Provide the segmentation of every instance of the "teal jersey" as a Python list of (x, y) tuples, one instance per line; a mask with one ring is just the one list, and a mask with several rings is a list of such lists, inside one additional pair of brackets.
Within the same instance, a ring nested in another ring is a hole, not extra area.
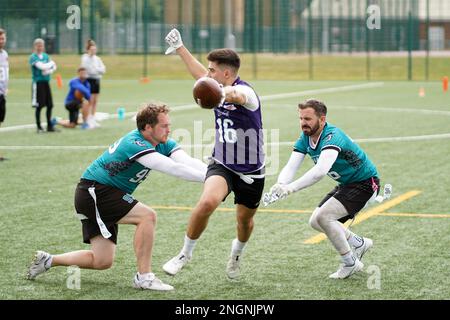
[(50, 62), (50, 58), (46, 53), (42, 53), (42, 57), (40, 58), (36, 53), (32, 53), (29, 59), (29, 63), (31, 67), (32, 73), (32, 78), (33, 82), (42, 81), (50, 81), (50, 75), (44, 75), (42, 74), (42, 70), (38, 69), (35, 65), (35, 63), (39, 62), (46, 63)]
[(178, 145), (172, 138), (163, 144), (159, 144), (155, 147), (148, 141), (144, 139), (139, 130), (135, 129), (117, 141), (112, 145), (86, 169), (82, 176), (85, 179), (96, 181), (102, 184), (114, 187), (130, 194), (134, 191), (141, 182), (144, 181), (151, 169), (148, 168), (135, 161), (140, 157), (153, 152), (157, 152), (165, 156), (169, 157), (175, 150), (180, 149)]
[(374, 177), (378, 177), (377, 169), (362, 149), (349, 137), (340, 129), (328, 123), (327, 122), (324, 128), (315, 147), (313, 147), (309, 137), (302, 133), (300, 137), (294, 145), (294, 151), (309, 155), (316, 164), (322, 151), (326, 149), (333, 149), (339, 152), (338, 157), (328, 173), (329, 176), (343, 185), (362, 181)]

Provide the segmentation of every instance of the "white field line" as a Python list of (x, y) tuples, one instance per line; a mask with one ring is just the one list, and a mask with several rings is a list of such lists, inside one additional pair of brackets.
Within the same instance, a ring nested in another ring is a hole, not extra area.
[[(450, 133), (446, 133), (442, 134), (428, 135), (416, 136), (394, 137), (371, 138), (361, 139), (355, 139), (354, 141), (358, 143), (369, 143), (392, 142), (419, 141), (425, 141), (439, 139), (450, 139)], [(0, 146), (0, 150), (89, 150), (106, 149), (110, 146)], [(180, 146), (187, 149), (192, 148), (196, 148), (213, 147), (213, 144), (201, 144), (187, 145), (181, 144)], [(291, 142), (277, 142), (264, 144), (267, 146), (293, 146), (295, 142), (293, 141)]]
[[(317, 89), (302, 91), (287, 93), (276, 94), (263, 96), (260, 97), (261, 101), (268, 101), (294, 97), (306, 96), (314, 94), (325, 93), (341, 92), (364, 89), (376, 88), (384, 86), (384, 82), (377, 82), (373, 83), (369, 83), (336, 87)], [(6, 132), (34, 128), (36, 124), (28, 124), (24, 125), (11, 126), (0, 128), (0, 132)], [(176, 106), (171, 108), (172, 112), (188, 110), (198, 108), (198, 104), (188, 104), (186, 105)], [(130, 117), (134, 116), (137, 112), (128, 112), (124, 114), (126, 117)], [(104, 105), (110, 105), (112, 104), (120, 106), (121, 104), (117, 102), (114, 103), (110, 102), (103, 102)], [(118, 118), (117, 114), (109, 114), (109, 118)], [(9, 102), (7, 104), (15, 104)]]

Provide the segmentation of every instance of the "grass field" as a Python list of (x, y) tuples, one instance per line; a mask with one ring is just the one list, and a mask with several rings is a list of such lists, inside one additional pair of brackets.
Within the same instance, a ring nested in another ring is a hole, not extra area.
[[(307, 55), (285, 54), (268, 54), (257, 54), (259, 55), (241, 54), (242, 64), (240, 73), (245, 79), (286, 80), (310, 80), (309, 65), (311, 61)], [(359, 81), (367, 79), (367, 56), (358, 54), (340, 56), (332, 55), (322, 55), (314, 56), (312, 61), (313, 69), (313, 79), (328, 80), (342, 80)], [(388, 56), (372, 54), (370, 58), (370, 80), (408, 80), (408, 60), (406, 56)], [(143, 56), (137, 55), (100, 55), (107, 68), (107, 79), (138, 79), (143, 74)], [(189, 75), (177, 56), (149, 55), (147, 64), (149, 78), (158, 80), (167, 79), (191, 79)], [(50, 55), (58, 66), (57, 72), (66, 78), (73, 77), (80, 63), (80, 55)], [(429, 62), (429, 80), (440, 81), (443, 76), (450, 76), (449, 56), (431, 56)], [(11, 78), (29, 78), (30, 72), (28, 62), (29, 55), (10, 55), (10, 67)], [(414, 55), (412, 59), (412, 80), (425, 80), (425, 57)], [(206, 64), (206, 54), (196, 55), (194, 55)]]
[[(354, 87), (362, 82), (254, 81), (255, 90), (264, 97), (282, 93), (300, 92), (296, 97), (266, 99), (263, 105), (263, 119), (268, 138), (269, 172), (279, 172), (291, 153), (291, 144), (299, 135), (296, 106), (299, 101), (311, 96), (322, 99), (329, 108), (328, 121), (342, 128), (354, 139), (363, 139), (360, 144), (377, 166), (383, 183), (391, 183), (395, 187), (390, 208), (372, 206), (369, 218), (351, 227), (355, 232), (374, 239), (374, 248), (364, 258), (365, 268), (363, 272), (345, 281), (333, 281), (327, 277), (338, 267), (339, 259), (327, 240), (308, 245), (304, 241), (318, 234), (307, 225), (310, 212), (335, 183), (328, 177), (311, 187), (257, 213), (255, 230), (244, 255), (241, 281), (229, 282), (224, 273), (231, 242), (235, 234), (235, 218), (233, 212), (221, 209), (213, 215), (205, 232), (198, 243), (192, 262), (175, 278), (164, 275), (161, 266), (181, 248), (190, 208), (195, 204), (201, 192), (201, 185), (182, 181), (153, 172), (135, 193), (137, 199), (157, 209), (158, 222), (153, 259), (154, 272), (177, 289), (169, 293), (143, 292), (132, 289), (131, 280), (136, 270), (132, 243), (134, 227), (121, 225), (115, 263), (111, 269), (104, 271), (81, 271), (81, 290), (71, 290), (66, 287), (67, 268), (54, 268), (33, 282), (25, 280), (26, 267), (35, 250), (41, 249), (56, 253), (87, 248), (81, 241), (80, 223), (74, 215), (73, 194), (77, 181), (87, 166), (110, 144), (134, 127), (133, 121), (103, 120), (101, 128), (93, 131), (67, 130), (53, 134), (36, 134), (34, 127), (0, 132), (0, 153), (10, 160), (0, 163), (0, 240), (2, 256), (0, 260), (0, 299), (300, 299), (449, 299), (450, 293), (449, 249), (450, 235), (449, 159), (450, 141), (450, 93), (443, 94), (439, 82), (388, 82), (365, 88)], [(134, 80), (104, 80), (99, 111), (114, 114), (119, 106), (124, 106), (128, 112), (135, 111), (140, 103), (149, 99), (165, 101), (174, 107), (171, 116), (174, 135), (190, 131), (192, 143), (200, 138), (194, 132), (194, 121), (201, 121), (203, 132), (213, 126), (213, 113), (193, 107), (176, 110), (177, 106), (191, 104), (192, 80), (179, 81), (161, 80), (143, 85)], [(7, 118), (2, 128), (34, 123), (30, 101), (30, 84), (27, 80), (11, 80)], [(64, 91), (54, 87), (55, 115), (67, 117), (63, 107)], [(367, 270), (379, 270), (380, 287), (372, 287), (374, 273)], [(275, 182), (277, 174), (267, 176), (266, 191)], [(234, 208), (231, 195), (220, 209)], [(305, 172), (313, 163), (308, 159), (298, 174)], [(421, 99), (418, 95), (419, 86), (425, 88), (426, 96)], [(414, 190), (421, 191), (408, 199), (402, 195)], [(347, 90), (324, 91), (330, 88), (341, 88), (347, 86)], [(280, 135), (278, 141), (270, 139), (271, 133)], [(208, 155), (211, 149), (205, 148), (201, 155)], [(309, 94), (300, 94), (308, 90), (316, 90)], [(181, 143), (190, 144), (186, 137)], [(72, 149), (62, 147), (77, 146)]]

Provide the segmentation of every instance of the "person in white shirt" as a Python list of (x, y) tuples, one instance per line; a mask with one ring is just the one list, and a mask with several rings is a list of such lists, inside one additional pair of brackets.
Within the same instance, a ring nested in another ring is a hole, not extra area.
[[(7, 92), (9, 76), (9, 70), (8, 53), (4, 49), (6, 42), (6, 31), (0, 28), (0, 125), (4, 121), (6, 113), (6, 99), (5, 99)], [(6, 159), (0, 155), (0, 162)]]
[(97, 109), (98, 98), (100, 91), (100, 82), (102, 75), (106, 72), (106, 68), (101, 59), (96, 55), (97, 49), (96, 44), (93, 39), (88, 39), (86, 46), (86, 53), (82, 55), (81, 62), (81, 66), (87, 70), (88, 74), (88, 80), (90, 84), (91, 89), (90, 110), (90, 115), (88, 119), (88, 125), (93, 128), (100, 126), (95, 120), (96, 109)]

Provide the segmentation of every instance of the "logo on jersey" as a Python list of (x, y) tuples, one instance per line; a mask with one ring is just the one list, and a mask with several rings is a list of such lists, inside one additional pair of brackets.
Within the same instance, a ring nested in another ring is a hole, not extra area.
[(135, 141), (134, 139), (134, 143), (139, 146), (142, 147), (146, 147), (146, 144), (141, 140), (136, 139)]
[(329, 134), (325, 137), (325, 141), (328, 142), (332, 139), (333, 135), (334, 134), (329, 133), (331, 134)]
[(223, 105), (223, 108), (231, 111), (238, 109), (232, 104), (225, 104), (227, 105)]

